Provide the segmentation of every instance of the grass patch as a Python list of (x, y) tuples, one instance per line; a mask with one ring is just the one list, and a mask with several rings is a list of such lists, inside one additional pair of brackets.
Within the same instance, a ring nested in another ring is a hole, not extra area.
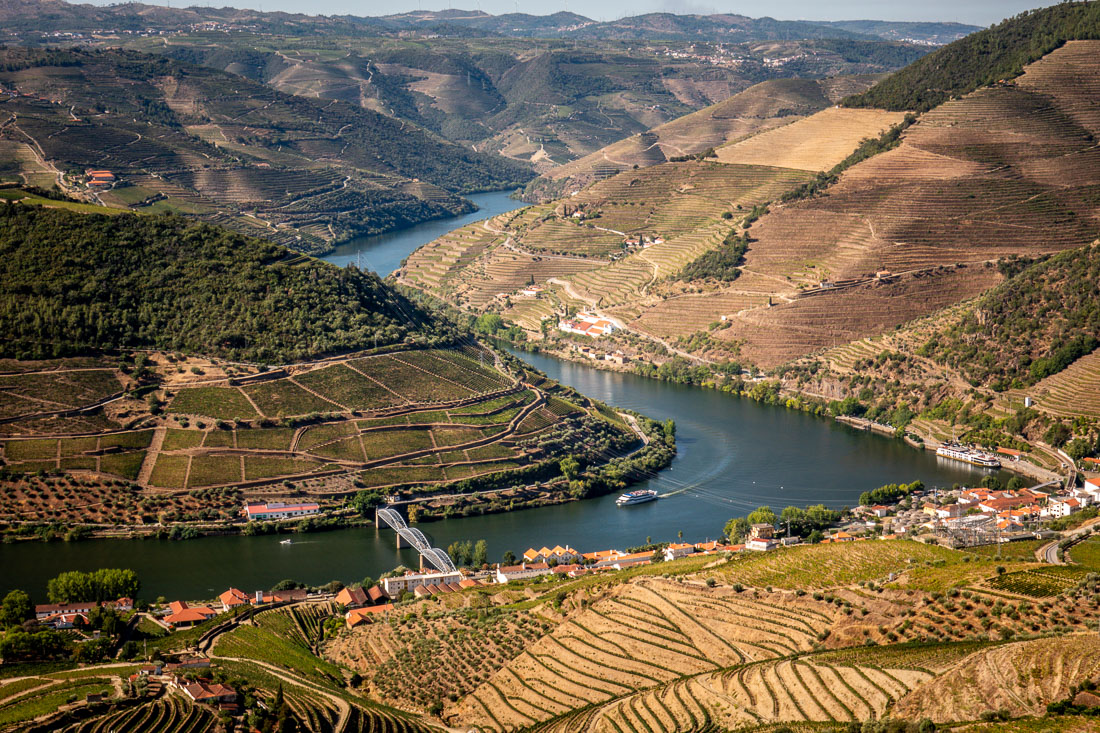
[(190, 456), (159, 454), (150, 477), (150, 483), (155, 486), (181, 489), (185, 488), (187, 469), (190, 460)]
[(100, 470), (106, 473), (117, 475), (132, 481), (137, 479), (146, 456), (145, 452), (126, 452), (128, 453), (109, 454), (102, 456), (100, 460)]
[(343, 364), (332, 366), (316, 370), (294, 377), (299, 383), (335, 402), (352, 409), (369, 409), (398, 404), (400, 399), (373, 381)]
[(4, 444), (5, 457), (10, 461), (39, 460), (53, 458), (58, 454), (58, 439), (33, 439), (31, 440), (23, 440), (9, 441)]
[(886, 578), (891, 573), (899, 573), (925, 561), (954, 561), (961, 557), (961, 553), (941, 547), (904, 540), (892, 540), (797, 546), (766, 553), (750, 553), (737, 555), (728, 563), (714, 572), (728, 581), (758, 587), (770, 585), (782, 588), (824, 588)]
[(319, 464), (315, 462), (301, 459), (290, 459), (246, 456), (244, 460), (245, 480), (252, 480), (305, 473), (314, 470)]
[(482, 432), (476, 429), (462, 428), (438, 428), (431, 430), (437, 447), (457, 445), (476, 440), (482, 437)]
[(303, 677), (322, 684), (340, 683), (344, 679), (340, 668), (314, 655), (307, 650), (287, 639), (263, 629), (251, 626), (241, 626), (218, 640), (216, 650), (218, 655), (245, 658), (270, 663), (280, 668), (289, 670)]
[(344, 409), (338, 405), (319, 398), (293, 382), (284, 379), (247, 386), (243, 389), (264, 414), (270, 416), (294, 416), (337, 411)]
[(240, 458), (235, 456), (197, 456), (192, 459), (191, 470), (188, 482), (188, 488), (207, 486), (238, 482), (242, 480)]
[(236, 434), (237, 447), (241, 449), (274, 450), (289, 450), (291, 445), (295, 430), (290, 428), (254, 428), (250, 429), (237, 429)]
[(407, 453), (412, 451), (430, 449), (432, 446), (430, 432), (426, 430), (386, 430), (365, 432), (361, 436), (367, 460), (374, 460), (386, 457)]
[(167, 451), (182, 450), (198, 447), (202, 442), (204, 435), (203, 431), (176, 429), (167, 429), (161, 450)]
[(236, 418), (245, 419), (257, 417), (256, 411), (245, 397), (236, 388), (220, 387), (201, 387), (181, 389), (166, 408), (168, 413), (201, 415), (213, 418), (230, 420)]

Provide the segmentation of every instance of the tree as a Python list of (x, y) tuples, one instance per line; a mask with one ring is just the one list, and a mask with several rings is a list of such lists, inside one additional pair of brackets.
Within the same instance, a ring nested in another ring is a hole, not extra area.
[(750, 529), (750, 524), (746, 517), (739, 517), (728, 520), (724, 528), (724, 534), (728, 537), (731, 542), (739, 542), (749, 535)]
[(489, 335), (494, 335), (504, 327), (504, 322), (501, 316), (495, 313), (484, 313), (475, 320), (472, 327), (477, 332)]
[(0, 608), (0, 627), (6, 628), (19, 626), (25, 621), (33, 617), (33, 608), (30, 598), (24, 591), (17, 589), (9, 592), (4, 598)]
[(140, 588), (140, 582), (132, 569), (101, 569), (89, 573), (74, 571), (63, 573), (48, 581), (47, 588), (48, 599), (52, 603), (63, 604), (67, 603), (116, 600), (123, 597), (135, 598)]
[(502, 559), (502, 565), (512, 565), (516, 564), (517, 559), (514, 553), (510, 549), (503, 554)]
[(777, 517), (770, 507), (765, 505), (758, 508), (748, 515), (747, 519), (749, 524), (769, 524), (774, 526), (777, 520)]
[(575, 457), (570, 455), (563, 458), (559, 463), (559, 467), (563, 475), (567, 480), (572, 481), (576, 479), (579, 473), (580, 465), (578, 461)]
[(479, 539), (474, 546), (471, 564), (475, 567), (481, 567), (488, 563), (488, 551), (487, 542), (483, 539)]

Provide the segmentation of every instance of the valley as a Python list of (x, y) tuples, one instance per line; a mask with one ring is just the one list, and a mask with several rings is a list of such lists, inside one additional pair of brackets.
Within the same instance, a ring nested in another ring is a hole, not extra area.
[(487, 733), (852, 733), (1085, 733), (1100, 713), (1097, 619), (1100, 596), (1100, 160), (1100, 2), (1061, 3), (1003, 20), (959, 6), (983, 27), (938, 21), (929, 7), (905, 10), (912, 21), (846, 20), (824, 6), (821, 21), (656, 12), (597, 21), (585, 15), (391, 9), (379, 17), (238, 9), (15, 0), (0, 8), (0, 545), (0, 732)]

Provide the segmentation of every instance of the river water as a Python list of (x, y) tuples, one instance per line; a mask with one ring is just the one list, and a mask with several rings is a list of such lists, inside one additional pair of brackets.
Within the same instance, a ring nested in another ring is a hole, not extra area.
[[(677, 423), (678, 455), (671, 467), (642, 485), (660, 491), (661, 500), (627, 508), (616, 508), (613, 496), (524, 511), (443, 521), (419, 526), (440, 547), (461, 539), (486, 539), (493, 560), (509, 549), (519, 555), (525, 548), (566, 543), (585, 551), (676, 539), (679, 532), (692, 541), (718, 537), (725, 522), (765, 503), (775, 508), (822, 503), (834, 507), (856, 504), (860, 492), (888, 483), (920, 479), (930, 486), (977, 482), (984, 474), (981, 470), (908, 447), (901, 442), (780, 407), (763, 405), (710, 390), (654, 381), (628, 374), (608, 372), (546, 356), (516, 353), (552, 377), (604, 402)], [(208, 598), (233, 585), (247, 592), (268, 588), (286, 577), (317, 585), (335, 579), (352, 583), (402, 564), (416, 565), (415, 550), (395, 550), (393, 532), (357, 528), (296, 537), (292, 545), (279, 545), (279, 537), (212, 537), (180, 542), (161, 540), (94, 540), (78, 542), (0, 544), (0, 595), (20, 586), (42, 603), (46, 579), (66, 570), (111, 567), (132, 567), (143, 581), (143, 597)], [(421, 225), (415, 236), (408, 231), (358, 242), (366, 265), (385, 275), (416, 247), (458, 225), (456, 220)], [(478, 202), (484, 210), (467, 221), (494, 215), (518, 204), (501, 194), (486, 194)], [(329, 259), (351, 261), (355, 253), (346, 251), (333, 254)]]
[(510, 192), (499, 191), (469, 195), (465, 197), (479, 207), (478, 211), (458, 217), (425, 222), (403, 230), (379, 235), (359, 237), (336, 247), (334, 251), (321, 258), (342, 267), (359, 262), (364, 270), (369, 269), (385, 278), (401, 265), (402, 260), (421, 246), (464, 225), (492, 217), (528, 205), (520, 201), (510, 198)]

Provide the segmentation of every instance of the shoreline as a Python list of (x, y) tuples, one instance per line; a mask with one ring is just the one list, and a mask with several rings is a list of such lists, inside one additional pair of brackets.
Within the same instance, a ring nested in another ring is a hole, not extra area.
[[(680, 382), (640, 373), (629, 367), (599, 359), (583, 358), (570, 348), (563, 351), (541, 348), (538, 343), (526, 342), (517, 344), (498, 338), (493, 342), (518, 351), (546, 356), (601, 371), (628, 374), (660, 382), (713, 390), (741, 398), (796, 410), (828, 419), (832, 417), (834, 421), (853, 429), (875, 433), (880, 436), (900, 440), (913, 448), (934, 452), (942, 443), (930, 434), (923, 434), (909, 424), (900, 436), (894, 428), (862, 418), (845, 415), (830, 416), (825, 411), (825, 401), (821, 396), (784, 386), (782, 379), (760, 377), (751, 379), (754, 385), (771, 383), (778, 385), (777, 394), (790, 399), (775, 403), (769, 403), (754, 397), (749, 390), (736, 391), (727, 389), (713, 380), (699, 384), (688, 382)], [(1066, 477), (1033, 464), (1025, 459), (1010, 461), (1001, 460), (1000, 470), (1043, 481), (1059, 479), (1065, 481)], [(791, 399), (799, 404), (791, 405)]]

